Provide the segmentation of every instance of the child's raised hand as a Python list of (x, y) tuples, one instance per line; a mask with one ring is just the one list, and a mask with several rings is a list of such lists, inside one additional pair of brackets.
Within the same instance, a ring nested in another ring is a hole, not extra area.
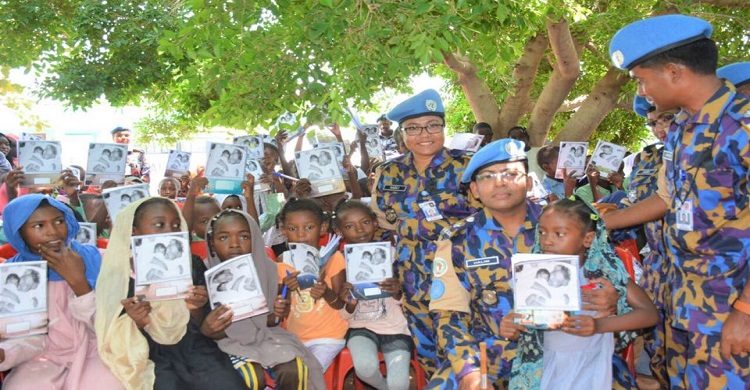
[(299, 271), (295, 271), (295, 272), (287, 274), (288, 275), (284, 277), (283, 281), (283, 284), (287, 286), (289, 291), (299, 291), (300, 287), (297, 278), (300, 272)]
[(196, 310), (201, 308), (205, 306), (208, 301), (208, 295), (207, 290), (205, 286), (192, 286), (188, 291), (188, 295), (185, 299), (185, 301), (189, 310)]
[(198, 176), (192, 179), (191, 179), (189, 184), (188, 191), (188, 195), (196, 196), (202, 194), (203, 190), (208, 184), (208, 179), (202, 176)]
[(138, 328), (143, 328), (149, 324), (149, 315), (151, 311), (151, 307), (149, 302), (140, 300), (137, 296), (121, 300), (121, 302), (127, 314), (135, 323)]
[(241, 183), (243, 194), (246, 197), (250, 197), (253, 195), (254, 189), (255, 177), (251, 174), (247, 174), (246, 176), (246, 180)]
[(616, 188), (621, 190), (623, 189), (624, 175), (623, 173), (618, 172), (614, 172), (610, 174), (608, 178), (611, 184), (615, 186)]
[(212, 338), (216, 338), (215, 336), (224, 332), (232, 323), (233, 313), (228, 305), (220, 305), (210, 312), (206, 317), (201, 325), (201, 333), (206, 336)]
[(616, 313), (617, 307), (617, 302), (619, 298), (619, 294), (612, 284), (606, 279), (602, 278), (590, 279), (589, 282), (598, 284), (602, 287), (595, 289), (582, 289), (581, 293), (582, 299), (582, 309), (585, 310), (596, 311), (597, 313), (596, 318), (602, 318), (617, 314)]
[(600, 174), (599, 170), (594, 166), (592, 165), (587, 169), (586, 173), (587, 179), (588, 177), (589, 182), (592, 187), (596, 187), (598, 185)]
[(513, 312), (509, 312), (503, 317), (501, 321), (499, 330), (500, 336), (510, 340), (515, 340), (519, 337), (521, 332), (528, 332), (525, 326), (517, 324), (513, 320), (521, 315)]
[(24, 180), (25, 176), (24, 172), (22, 167), (17, 167), (12, 170), (6, 175), (6, 186), (9, 188), (15, 188)]
[(567, 333), (579, 336), (590, 336), (597, 333), (596, 322), (593, 317), (586, 315), (580, 315), (578, 316), (568, 316), (563, 323), (561, 330)]
[(294, 195), (299, 198), (305, 198), (309, 197), (312, 193), (312, 185), (309, 179), (303, 178), (296, 182), (295, 183), (293, 189)]
[(289, 299), (284, 298), (278, 295), (274, 303), (273, 312), (274, 316), (278, 319), (282, 319), (287, 317), (290, 312), (290, 303)]

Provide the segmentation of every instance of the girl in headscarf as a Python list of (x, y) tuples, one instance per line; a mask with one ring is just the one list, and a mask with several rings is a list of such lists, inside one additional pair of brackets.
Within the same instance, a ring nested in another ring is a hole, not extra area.
[(94, 246), (80, 244), (75, 240), (79, 226), (70, 208), (61, 202), (39, 194), (32, 194), (15, 199), (6, 206), (4, 213), (4, 233), (18, 253), (6, 262), (21, 262), (43, 260), (48, 261), (48, 333), (44, 335), (4, 340), (0, 344), (2, 350), (0, 371), (13, 369), (3, 382), (3, 389), (115, 389), (123, 388), (97, 355), (97, 340), (94, 332), (95, 290), (102, 257)]
[(203, 333), (217, 340), (220, 349), (231, 356), (235, 367), (241, 374), (249, 389), (265, 389), (264, 370), (268, 370), (275, 379), (277, 389), (295, 389), (302, 388), (325, 390), (322, 369), (319, 362), (295, 336), (279, 326), (280, 321), (289, 313), (289, 301), (279, 295), (279, 283), (276, 264), (267, 258), (260, 230), (256, 222), (247, 214), (235, 209), (227, 209), (215, 216), (209, 224), (207, 235), (209, 250), (209, 265), (213, 267), (226, 260), (246, 254), (252, 254), (252, 258), (260, 280), (260, 286), (270, 310), (269, 314), (252, 317), (233, 322), (229, 306), (221, 305), (208, 314), (202, 328)]
[(187, 231), (187, 227), (174, 203), (166, 198), (154, 197), (135, 201), (118, 213), (111, 235), (98, 283), (101, 287), (97, 304), (96, 332), (100, 342), (99, 349), (100, 356), (122, 383), (129, 389), (244, 389), (244, 385), (230, 364), (229, 357), (218, 349), (215, 343), (201, 334), (199, 330), (207, 308), (207, 296), (204, 277), (205, 268), (200, 260), (194, 256), (192, 262), (193, 287), (185, 300), (177, 300), (146, 302), (134, 295), (131, 241), (132, 236)]
[[(559, 330), (533, 330), (514, 323), (517, 315), (511, 312), (502, 319), (499, 335), (518, 341), (517, 353), (513, 363), (509, 389), (569, 389), (588, 388), (593, 389), (634, 388), (635, 384), (627, 369), (624, 361), (615, 351), (623, 348), (632, 341), (633, 333), (624, 332), (653, 326), (659, 320), (655, 307), (643, 290), (629, 278), (622, 262), (614, 253), (607, 239), (607, 233), (598, 213), (582, 200), (561, 199), (546, 208), (540, 218), (535, 245), (532, 252), (580, 256), (580, 284), (585, 287), (590, 279), (606, 278), (619, 293), (616, 316), (599, 316), (597, 312), (583, 311), (569, 314)], [(550, 283), (563, 277), (564, 272), (555, 268), (550, 276)], [(613, 337), (619, 331), (619, 338)]]

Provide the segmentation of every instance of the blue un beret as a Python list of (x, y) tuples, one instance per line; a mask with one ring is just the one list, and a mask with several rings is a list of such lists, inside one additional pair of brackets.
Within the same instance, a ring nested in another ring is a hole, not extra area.
[(461, 179), (461, 183), (470, 183), (473, 179), (474, 173), (487, 166), (497, 163), (518, 161), (522, 161), (527, 159), (525, 151), (525, 144), (521, 141), (509, 138), (504, 138), (492, 142), (484, 146), (473, 155), (466, 168)]
[(418, 94), (413, 96), (402, 102), (392, 109), (387, 115), (388, 119), (401, 123), (405, 120), (427, 115), (435, 115), (440, 117), (444, 117), (444, 108), (442, 100), (438, 92), (433, 89), (428, 89)]
[(649, 103), (645, 97), (636, 94), (633, 104), (633, 108), (634, 112), (643, 117), (647, 117), (647, 113), (651, 111), (654, 106), (650, 103)]
[(712, 31), (712, 26), (707, 22), (699, 18), (685, 15), (674, 14), (652, 17), (634, 22), (620, 29), (613, 37), (610, 43), (609, 54), (614, 66), (623, 70), (629, 70), (648, 59), (669, 50), (706, 38), (710, 38)]
[(726, 79), (737, 87), (738, 87), (750, 81), (750, 62), (738, 62), (721, 67), (717, 71), (717, 75), (718, 77)]

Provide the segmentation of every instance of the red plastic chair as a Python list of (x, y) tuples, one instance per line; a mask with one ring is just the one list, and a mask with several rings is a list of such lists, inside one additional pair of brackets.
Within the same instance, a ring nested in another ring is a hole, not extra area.
[[(348, 373), (354, 369), (353, 363), (349, 349), (345, 347), (339, 354), (335, 360), (331, 368), (335, 367), (335, 380), (332, 387), (328, 388), (334, 390), (343, 390)], [(411, 366), (414, 371), (414, 379), (416, 384), (417, 390), (422, 390), (426, 387), (425, 374), (421, 366), (414, 357), (411, 361)], [(358, 378), (355, 372), (354, 381), (355, 390), (362, 390), (366, 389), (365, 383)], [(386, 375), (386, 367), (383, 354), (379, 352), (378, 356), (380, 363), (381, 372)], [(332, 370), (329, 367), (329, 372)]]
[[(639, 261), (635, 254), (633, 254), (632, 249), (627, 246), (623, 247), (619, 245), (615, 247), (615, 252), (622, 261), (628, 273), (633, 280), (635, 279), (634, 270), (634, 262)], [(623, 358), (625, 359), (629, 370), (635, 379), (637, 375), (635, 365), (635, 355), (634, 346), (631, 342), (622, 353)]]

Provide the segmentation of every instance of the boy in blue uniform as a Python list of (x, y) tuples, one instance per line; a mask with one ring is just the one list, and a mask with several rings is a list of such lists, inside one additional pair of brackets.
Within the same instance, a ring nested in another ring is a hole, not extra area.
[(750, 263), (750, 208), (748, 204), (750, 163), (750, 101), (747, 96), (735, 93), (735, 86), (716, 77), (717, 46), (710, 38), (712, 26), (699, 18), (682, 15), (664, 15), (637, 21), (620, 30), (610, 42), (610, 54), (614, 65), (629, 72), (638, 84), (638, 93), (654, 103), (657, 110), (682, 109), (675, 119), (675, 127), (668, 132), (663, 153), (664, 166), (661, 172), (657, 193), (628, 209), (614, 211), (604, 216), (609, 229), (631, 226), (664, 217), (665, 256), (669, 264), (668, 287), (671, 293), (667, 303), (666, 354), (671, 388), (745, 388), (750, 381)]

